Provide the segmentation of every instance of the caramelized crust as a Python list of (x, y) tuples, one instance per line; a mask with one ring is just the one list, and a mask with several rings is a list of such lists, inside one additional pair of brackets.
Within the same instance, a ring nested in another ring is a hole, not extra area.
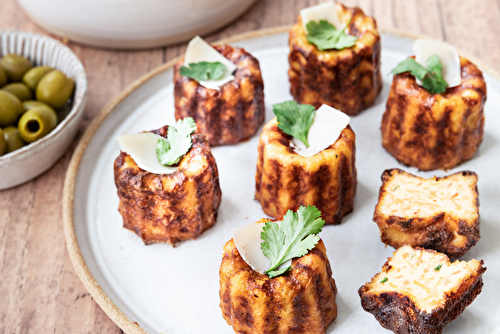
[[(441, 334), (446, 325), (460, 315), (468, 305), (472, 303), (482, 290), (483, 284), (482, 276), (486, 269), (483, 262), (475, 260), (451, 263), (445, 255), (435, 252), (406, 246), (397, 250), (391, 258), (385, 263), (381, 272), (373, 277), (371, 281), (362, 286), (358, 291), (363, 309), (373, 315), (383, 327), (397, 334)], [(439, 270), (434, 269), (439, 262), (441, 266)]]
[(380, 189), (378, 202), (375, 210), (373, 219), (380, 228), (382, 242), (395, 248), (399, 248), (404, 245), (417, 246), (442, 252), (453, 258), (461, 257), (480, 240), (479, 202), (477, 184), (478, 177), (475, 173), (467, 171), (456, 173), (442, 178), (436, 177), (429, 179), (421, 178), (397, 169), (391, 169), (384, 172), (382, 176), (383, 183)]
[(174, 81), (175, 117), (177, 121), (186, 117), (192, 117), (195, 121), (199, 132), (205, 135), (211, 146), (233, 144), (252, 137), (264, 120), (265, 115), (264, 96), (264, 88), (258, 60), (243, 49), (232, 47), (228, 45), (212, 46), (225, 57), (233, 62), (237, 67), (234, 80), (221, 86), (220, 90), (210, 89), (200, 85), (197, 81), (180, 75), (179, 70), (184, 63), (183, 57), (174, 68)]
[(232, 239), (225, 244), (220, 271), (220, 305), (224, 319), (231, 325), (236, 333), (255, 334), (273, 333), (278, 334), (298, 333), (305, 334), (316, 334), (325, 333), (328, 326), (337, 316), (336, 296), (337, 290), (324, 244), (321, 240), (308, 254), (292, 261), (292, 269), (283, 275), (273, 278), (255, 271), (246, 263), (240, 255)]
[(316, 46), (308, 42), (300, 15), (290, 31), (289, 36), (289, 42), (290, 52), (288, 57), (290, 66), (288, 71), (291, 88), (291, 94), (298, 103), (314, 105), (317, 109), (323, 104), (327, 104), (352, 116), (373, 104), (382, 87), (382, 82), (380, 68), (380, 39), (375, 19), (365, 15), (359, 7), (349, 8), (337, 3), (337, 7), (340, 21), (346, 24), (350, 21), (348, 33), (355, 36), (359, 39), (353, 47), (340, 50), (331, 50), (319, 51)]
[(355, 145), (355, 135), (350, 126), (344, 129), (336, 142), (321, 152), (311, 157), (303, 157), (295, 153), (290, 144), (292, 137), (279, 129), (276, 117), (265, 125), (259, 140), (256, 179), (256, 191), (255, 198), (259, 200), (265, 213), (273, 218), (280, 218), (289, 210), (297, 211), (300, 206), (314, 205), (321, 211), (325, 224), (340, 224), (342, 218), (353, 210), (353, 205), (356, 188)]
[(483, 138), (484, 116), (483, 110), (487, 95), (486, 86), (482, 73), (474, 64), (460, 56), (462, 83), (458, 86), (449, 88), (442, 94), (431, 94), (425, 89), (418, 85), (414, 76), (407, 72), (394, 76), (381, 126), (383, 147), (400, 162), (408, 166), (416, 167), (421, 170), (448, 169), (454, 168), (462, 161), (471, 159)]
[[(155, 174), (142, 170), (129, 155), (123, 152), (116, 158), (114, 165), (114, 175), (120, 201), (119, 206), (119, 211), (123, 218), (124, 227), (132, 231), (142, 238), (146, 245), (156, 242), (166, 242), (174, 246), (182, 240), (195, 239), (203, 232), (215, 224), (217, 217), (217, 211), (220, 204), (221, 198), (217, 165), (210, 149), (209, 145), (201, 134), (191, 135), (193, 145), (189, 152), (180, 161), (178, 170), (171, 174)], [(168, 125), (153, 132), (166, 138)]]

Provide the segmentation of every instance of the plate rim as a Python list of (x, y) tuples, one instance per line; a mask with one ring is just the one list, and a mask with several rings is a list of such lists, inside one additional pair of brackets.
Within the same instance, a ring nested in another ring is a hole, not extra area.
[[(148, 72), (131, 83), (102, 108), (92, 121), (79, 141), (72, 156), (66, 172), (63, 189), (63, 227), (66, 245), (73, 267), (83, 285), (97, 303), (106, 314), (120, 329), (129, 334), (150, 334), (122, 312), (118, 306), (108, 297), (91, 273), (80, 250), (76, 234), (74, 222), (74, 195), (76, 178), (82, 158), (91, 140), (104, 121), (116, 108), (119, 104), (133, 92), (149, 80), (174, 66), (184, 55), (180, 55)], [(250, 31), (218, 40), (211, 44), (228, 44), (248, 39), (283, 33), (290, 29), (292, 25), (274, 27)], [(492, 76), (500, 81), (500, 73), (480, 59), (454, 46), (459, 54), (464, 56), (480, 67), (482, 71)], [(432, 37), (424, 35), (411, 33), (403, 30), (391, 28), (379, 28), (379, 32), (415, 39), (420, 38), (437, 40)]]

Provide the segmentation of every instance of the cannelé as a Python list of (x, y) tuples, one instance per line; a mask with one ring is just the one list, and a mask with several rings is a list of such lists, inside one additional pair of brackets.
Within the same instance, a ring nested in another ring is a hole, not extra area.
[(325, 333), (327, 328), (337, 315), (336, 295), (337, 291), (335, 281), (332, 277), (332, 271), (323, 242), (316, 236), (316, 245), (310, 245), (310, 249), (305, 251), (303, 255), (285, 263), (286, 271), (275, 276), (267, 274), (268, 264), (259, 267), (259, 256), (264, 256), (261, 247), (261, 233), (266, 230), (263, 226), (270, 224), (279, 225), (262, 218), (261, 221), (246, 226), (238, 234), (238, 229), (233, 232), (233, 238), (225, 244), (220, 269), (220, 305), (224, 319), (231, 325), (236, 333), (253, 333), (257, 334), (272, 333), (289, 333), (318, 334)]
[(440, 334), (448, 323), (457, 318), (482, 290), (483, 284), (482, 276), (486, 269), (482, 260), (458, 261), (451, 263), (446, 255), (430, 250), (426, 250), (409, 246), (403, 246), (394, 252), (393, 256), (384, 265), (381, 272), (376, 275), (358, 291), (360, 296), (363, 309), (372, 314), (383, 327), (392, 331), (397, 334)]
[[(114, 163), (114, 176), (119, 198), (119, 211), (123, 219), (123, 226), (136, 234), (147, 244), (158, 242), (163, 242), (175, 245), (186, 239), (195, 239), (216, 222), (218, 209), (221, 201), (221, 191), (217, 166), (209, 145), (202, 134), (189, 134), (192, 144), (188, 151), (181, 157), (179, 162), (170, 167), (165, 166), (165, 170), (159, 164), (151, 163), (144, 158), (149, 152), (155, 156), (156, 150), (156, 140), (163, 138), (170, 138), (169, 126), (165, 126), (157, 130), (136, 135), (126, 135), (119, 137), (122, 150)], [(144, 169), (146, 164), (152, 165), (152, 172)]]
[[(348, 123), (349, 117), (339, 111), (325, 105), (318, 110), (308, 135), (311, 146), (301, 151), (302, 142), (281, 129), (277, 118), (273, 119), (265, 125), (259, 139), (256, 179), (256, 189), (255, 198), (260, 202), (265, 213), (271, 217), (278, 218), (282, 216), (289, 210), (294, 210), (303, 205), (315, 205), (321, 212), (326, 224), (340, 224), (343, 217), (352, 211), (357, 182), (355, 162), (355, 135)], [(324, 131), (335, 136), (328, 142), (323, 142), (321, 147), (315, 147), (314, 138), (323, 138)], [(329, 116), (341, 115), (340, 119), (329, 120)], [(316, 151), (308, 151), (312, 148)]]
[[(205, 135), (211, 146), (234, 144), (253, 136), (263, 122), (265, 117), (264, 94), (264, 87), (258, 60), (242, 48), (233, 47), (229, 45), (210, 45), (197, 36), (189, 44), (186, 54), (174, 68), (174, 84), (175, 116), (177, 120), (187, 117), (192, 117), (195, 121), (199, 132)], [(222, 64), (221, 76), (214, 80), (213, 74), (217, 72), (217, 67), (208, 67), (217, 63)], [(205, 70), (208, 75), (203, 78), (196, 76), (196, 70)], [(187, 69), (195, 69), (190, 73)]]
[[(288, 74), (291, 87), (290, 92), (296, 102), (303, 104), (310, 104), (318, 108), (323, 104), (327, 104), (352, 116), (373, 104), (382, 87), (382, 81), (380, 69), (380, 37), (375, 19), (364, 14), (360, 7), (349, 8), (337, 2), (330, 1), (319, 5), (302, 10), (295, 23), (289, 33), (289, 66)], [(326, 36), (321, 43), (312, 38), (317, 33), (321, 37)], [(343, 41), (335, 34), (345, 28)], [(342, 42), (351, 39), (351, 43)]]
[[(484, 106), (487, 96), (486, 85), (482, 73), (477, 66), (467, 59), (458, 55), (453, 47), (440, 42), (417, 40), (414, 47), (416, 55), (404, 61), (414, 63), (413, 58), (420, 66), (427, 65), (432, 56), (437, 56), (440, 60), (437, 72), (432, 67), (422, 82), (407, 68), (403, 68), (394, 75), (381, 125), (383, 147), (400, 162), (408, 166), (416, 167), (421, 170), (450, 169), (456, 166), (461, 162), (472, 158), (483, 138), (484, 118)], [(440, 84), (439, 80), (432, 80), (442, 67), (442, 77), (445, 81), (442, 89), (438, 89)]]
[(477, 184), (478, 178), (476, 174), (468, 171), (460, 172), (444, 177), (435, 177), (428, 179), (418, 177), (398, 169), (385, 170), (382, 176), (382, 185), (379, 192), (379, 199), (375, 209), (373, 220), (378, 224), (380, 230), (382, 242), (395, 248), (407, 245), (432, 249), (445, 254), (452, 258), (460, 257), (480, 240), (479, 202)]

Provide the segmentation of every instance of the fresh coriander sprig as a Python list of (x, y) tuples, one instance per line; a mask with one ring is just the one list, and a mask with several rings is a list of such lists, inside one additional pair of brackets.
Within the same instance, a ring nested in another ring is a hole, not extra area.
[(196, 129), (196, 125), (192, 117), (188, 117), (177, 121), (176, 126), (169, 126), (166, 139), (159, 139), (157, 143), (157, 148), (156, 150), (158, 159), (161, 164), (169, 166), (177, 164), (184, 155), (188, 152), (192, 145), (191, 136), (190, 136)]
[(273, 105), (273, 113), (277, 116), (278, 126), (282, 131), (300, 140), (309, 148), (308, 137), (309, 129), (313, 123), (316, 110), (312, 105), (304, 104), (299, 105), (294, 101), (285, 101), (287, 102), (278, 103)]
[(434, 268), (435, 271), (439, 271), (441, 269), (442, 265), (443, 264), (440, 264)]
[(225, 65), (219, 62), (207, 62), (204, 61), (196, 63), (190, 63), (188, 66), (190, 67), (181, 66), (180, 71), (180, 75), (188, 77), (194, 79), (198, 81), (211, 80), (218, 80), (222, 78), (226, 70), (227, 69)]
[(261, 245), (264, 255), (270, 259), (271, 263), (270, 269), (266, 273), (272, 278), (278, 276), (291, 269), (291, 266), (281, 269), (276, 270), (282, 264), (294, 258), (300, 257), (306, 254), (309, 250), (313, 249), (320, 239), (318, 234), (322, 229), (324, 225), (324, 220), (320, 219), (321, 213), (315, 206), (301, 206), (296, 213), (290, 210), (285, 215), (280, 223), (267, 221), (260, 236), (265, 241)]
[(320, 20), (318, 21), (310, 21), (306, 24), (307, 34), (307, 41), (310, 43), (315, 45), (321, 51), (329, 49), (334, 49), (339, 50), (353, 46), (357, 42), (357, 37), (345, 33), (345, 31), (350, 22), (341, 29), (337, 29), (334, 25), (325, 20)]
[(440, 94), (444, 92), (448, 86), (448, 84), (442, 76), (442, 65), (437, 55), (431, 55), (426, 62), (427, 68), (419, 64), (412, 58), (408, 58), (397, 65), (391, 72), (391, 74), (397, 74), (405, 72), (409, 72), (417, 78), (422, 81), (422, 86), (432, 94)]

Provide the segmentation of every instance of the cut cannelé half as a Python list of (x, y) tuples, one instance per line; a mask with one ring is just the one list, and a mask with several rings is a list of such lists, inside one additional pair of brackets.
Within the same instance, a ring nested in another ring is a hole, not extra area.
[[(122, 149), (114, 164), (114, 176), (119, 198), (119, 211), (123, 219), (123, 226), (136, 234), (147, 244), (158, 242), (164, 242), (174, 245), (186, 239), (195, 239), (216, 222), (218, 209), (221, 201), (221, 192), (217, 166), (209, 145), (202, 134), (190, 134), (192, 146), (173, 167), (159, 166), (151, 172), (141, 168), (145, 164), (150, 164), (144, 157), (147, 151), (152, 151), (152, 155), (156, 158), (156, 141), (160, 138), (166, 138), (169, 126), (165, 126), (150, 133), (143, 133), (144, 138), (134, 138), (138, 135), (126, 135), (119, 139), (121, 143)], [(124, 151), (124, 144), (129, 149), (133, 150), (133, 146), (138, 146), (139, 151), (136, 156), (137, 163), (132, 156)], [(153, 147), (147, 147), (151, 140)], [(151, 138), (147, 136), (157, 136)], [(140, 144), (144, 141), (145, 145)]]
[(403, 246), (394, 252), (393, 256), (384, 265), (382, 271), (373, 277), (371, 281), (360, 288), (358, 292), (361, 298), (361, 303), (364, 310), (374, 315), (381, 325), (397, 334), (441, 334), (446, 325), (460, 315), (474, 300), (481, 291), (483, 286), (482, 276), (486, 269), (482, 260), (458, 261), (451, 263), (446, 255), (430, 250)]
[(385, 170), (382, 176), (382, 185), (379, 192), (379, 199), (375, 209), (373, 220), (378, 224), (380, 230), (382, 242), (395, 248), (405, 245), (416, 246), (435, 250), (446, 254), (452, 258), (457, 258), (462, 256), (480, 240), (479, 203), (477, 185), (477, 174), (468, 171), (460, 172), (441, 178), (437, 177), (426, 179), (415, 176), (398, 169)]
[[(264, 87), (258, 60), (243, 49), (226, 45), (219, 45), (211, 46), (200, 38), (196, 36), (190, 43), (185, 55), (174, 68), (174, 84), (175, 114), (176, 120), (191, 116), (195, 121), (199, 132), (205, 135), (211, 146), (234, 144), (252, 137), (263, 122), (265, 117), (264, 94)], [(205, 62), (218, 62), (224, 65), (226, 69), (222, 77), (216, 80), (197, 80), (184, 74), (183, 69), (195, 62), (199, 64)]]
[[(289, 66), (288, 74), (291, 87), (290, 92), (296, 102), (303, 104), (310, 104), (318, 108), (324, 103), (342, 111), (351, 116), (357, 115), (360, 111), (372, 105), (382, 86), (382, 81), (380, 67), (380, 37), (375, 19), (365, 15), (359, 7), (349, 8), (339, 3), (329, 2), (303, 10), (289, 32)], [(315, 31), (324, 32), (328, 27), (320, 31), (323, 25), (320, 20), (324, 20), (335, 28), (329, 28), (328, 32), (345, 28), (346, 34), (356, 40), (352, 46), (336, 45), (326, 43), (314, 45), (312, 37)], [(307, 28), (310, 21), (319, 23), (314, 31)]]
[[(415, 57), (411, 57), (404, 62), (413, 62), (413, 59), (426, 58), (431, 53), (440, 59), (446, 86), (439, 90), (439, 81), (428, 79), (429, 73), (423, 79), (428, 81), (427, 89), (411, 71), (393, 71), (394, 75), (381, 125), (383, 147), (401, 163), (426, 171), (437, 169), (452, 169), (461, 162), (472, 158), (483, 138), (484, 118), (484, 106), (487, 96), (486, 84), (482, 74), (478, 67), (464, 57), (460, 57), (453, 47), (438, 42), (417, 40), (416, 45), (423, 44), (427, 48), (422, 52), (418, 47)], [(455, 71), (455, 79), (445, 77)], [(453, 59), (447, 60), (448, 53), (454, 54)]]

